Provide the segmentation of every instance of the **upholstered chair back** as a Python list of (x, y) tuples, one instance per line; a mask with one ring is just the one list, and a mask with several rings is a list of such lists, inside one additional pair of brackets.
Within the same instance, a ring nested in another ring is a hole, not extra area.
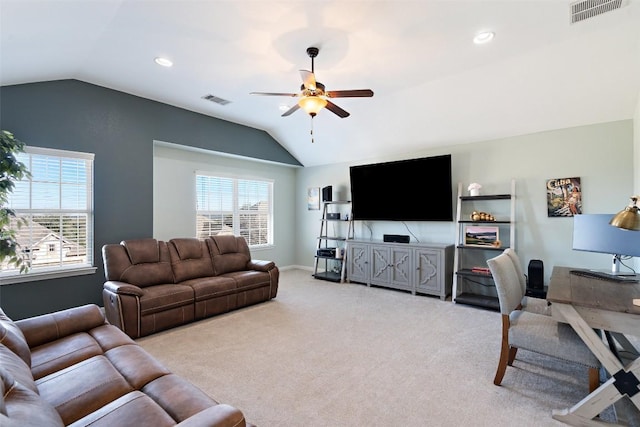
[(214, 271), (210, 254), (209, 249), (205, 241), (201, 241), (196, 238), (177, 238), (171, 239), (168, 243), (168, 247), (175, 280), (176, 282), (180, 282), (191, 279), (210, 276), (214, 276)]
[(231, 235), (218, 235), (216, 236), (211, 236), (207, 239), (216, 275), (220, 275), (230, 272), (244, 270), (251, 259), (250, 250), (244, 238)]
[(174, 276), (171, 268), (169, 252), (166, 242), (150, 238), (144, 239), (126, 240), (118, 244), (107, 244), (102, 248), (106, 279), (110, 281), (123, 281), (141, 287), (174, 283)]
[(513, 248), (508, 248), (503, 251), (511, 260), (515, 268), (519, 283), (522, 289), (523, 294), (526, 293), (526, 289), (527, 283), (526, 278), (522, 264), (520, 258), (516, 252)]
[(507, 254), (503, 253), (489, 260), (488, 259), (487, 263), (493, 276), (500, 303), (500, 310), (503, 315), (508, 315), (519, 307), (524, 296), (524, 291), (521, 287), (518, 279), (518, 275), (511, 259)]

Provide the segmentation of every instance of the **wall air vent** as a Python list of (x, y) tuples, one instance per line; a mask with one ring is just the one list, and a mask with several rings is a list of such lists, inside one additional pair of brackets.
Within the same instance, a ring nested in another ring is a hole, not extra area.
[(202, 100), (203, 99), (219, 104), (224, 106), (225, 105), (229, 104), (231, 101), (221, 98), (211, 94), (209, 94), (202, 96)]
[(570, 3), (570, 10), (571, 24), (586, 20), (602, 14), (608, 12), (618, 9), (627, 5), (629, 0), (581, 0)]

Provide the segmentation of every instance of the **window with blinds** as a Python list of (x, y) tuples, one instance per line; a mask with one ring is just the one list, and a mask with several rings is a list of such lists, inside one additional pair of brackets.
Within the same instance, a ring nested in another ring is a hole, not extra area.
[(273, 244), (272, 231), (272, 201), (273, 183), (269, 181), (242, 179), (207, 175), (199, 173), (196, 176), (196, 196), (197, 201), (196, 214), (196, 238), (203, 239), (211, 235), (228, 234), (244, 237), (250, 247)]
[[(25, 147), (25, 153), (19, 153), (16, 157), (27, 166), (31, 176), (16, 183), (13, 191), (9, 196), (7, 206), (15, 212), (17, 219), (12, 220), (12, 227), (17, 230), (17, 239), (21, 251), (29, 266), (28, 274), (76, 269), (93, 266), (93, 154), (32, 147)], [(18, 268), (4, 265), (2, 269), (2, 275), (20, 274)]]

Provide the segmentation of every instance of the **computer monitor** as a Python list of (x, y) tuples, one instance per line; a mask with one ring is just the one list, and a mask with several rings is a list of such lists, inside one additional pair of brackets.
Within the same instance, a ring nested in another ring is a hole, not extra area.
[(611, 272), (620, 274), (619, 265), (622, 257), (626, 256), (635, 257), (640, 257), (640, 232), (620, 229), (609, 224), (610, 221), (614, 214), (580, 214), (574, 216), (573, 237), (573, 249), (576, 250), (610, 254), (612, 255), (612, 263)]

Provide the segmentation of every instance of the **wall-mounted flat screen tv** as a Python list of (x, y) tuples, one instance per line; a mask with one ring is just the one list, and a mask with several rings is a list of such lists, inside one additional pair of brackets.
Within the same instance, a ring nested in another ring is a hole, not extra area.
[(451, 154), (389, 162), (354, 166), (350, 167), (350, 178), (352, 209), (352, 216), (354, 220), (419, 221), (453, 221), (453, 204), (451, 164)]

